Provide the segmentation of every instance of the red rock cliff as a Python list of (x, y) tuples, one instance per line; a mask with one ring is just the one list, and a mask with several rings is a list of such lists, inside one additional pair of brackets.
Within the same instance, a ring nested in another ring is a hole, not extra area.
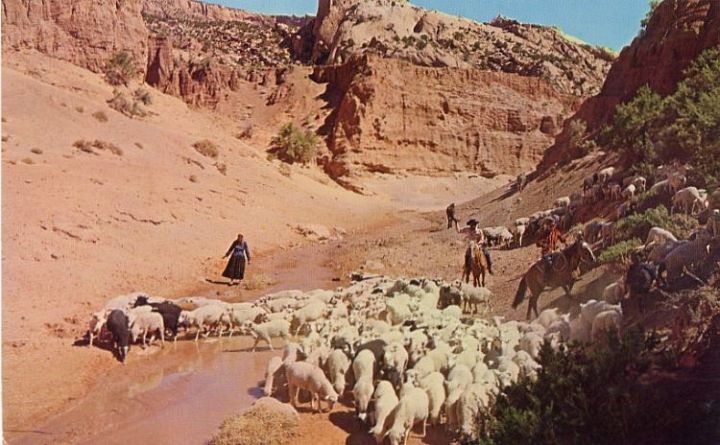
[(482, 174), (515, 173), (534, 168), (542, 157), (545, 148), (552, 143), (556, 128), (560, 128), (565, 117), (573, 112), (577, 98), (559, 93), (542, 79), (470, 68), (435, 68), (418, 66), (406, 61), (367, 55), (352, 57), (346, 64), (317, 67), (313, 77), (318, 82), (328, 82), (328, 98), (334, 111), (328, 118), (323, 129), (335, 161), (343, 163), (351, 169), (381, 165), (391, 170), (404, 170), (425, 174), (458, 171), (477, 171)]
[(2, 44), (4, 50), (32, 48), (56, 58), (68, 61), (96, 72), (101, 71), (112, 54), (118, 51), (126, 51), (131, 53), (141, 69), (146, 58), (148, 33), (141, 15), (142, 0), (124, 0), (110, 1), (88, 0), (2, 0)]
[[(599, 94), (587, 100), (572, 119), (581, 119), (586, 122), (589, 131), (596, 130), (611, 119), (617, 105), (632, 98), (640, 87), (647, 84), (655, 91), (664, 95), (671, 94), (682, 77), (683, 71), (703, 50), (720, 45), (720, 0), (666, 0), (657, 6), (646, 27), (634, 40), (631, 45), (623, 49), (617, 60), (613, 65)], [(575, 157), (579, 154), (570, 151), (567, 144), (568, 132), (564, 131), (558, 138), (554, 146), (548, 150), (540, 168), (547, 168), (560, 160)]]

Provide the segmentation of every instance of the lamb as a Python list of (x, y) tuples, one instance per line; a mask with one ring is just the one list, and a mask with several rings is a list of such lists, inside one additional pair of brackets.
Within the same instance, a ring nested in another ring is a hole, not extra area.
[(514, 230), (514, 240), (517, 246), (520, 247), (522, 246), (522, 242), (523, 236), (526, 231), (529, 224), (529, 219), (527, 223), (519, 222), (519, 221), (528, 219), (526, 218), (522, 218), (515, 221)]
[(420, 380), (419, 385), (427, 394), (429, 401), (429, 406), (428, 406), (431, 425), (435, 426), (439, 424), (440, 420), (441, 411), (446, 399), (446, 393), (443, 375), (439, 372), (434, 372)]
[(677, 192), (682, 187), (686, 185), (687, 179), (685, 175), (678, 173), (674, 173), (668, 177), (667, 182), (668, 180), (668, 190), (672, 193)]
[(329, 380), (325, 376), (320, 368), (305, 362), (294, 362), (286, 365), (286, 377), (288, 384), (288, 391), (291, 405), (297, 407), (298, 400), (297, 400), (300, 389), (308, 390), (311, 394), (311, 409), (315, 410), (315, 402), (317, 402), (317, 410), (322, 412), (320, 401), (321, 399), (329, 402), (329, 410), (332, 410), (334, 403), (338, 401), (338, 396)]
[(607, 302), (613, 304), (619, 303), (624, 297), (626, 291), (623, 278), (605, 287), (603, 291), (602, 299)]
[(335, 390), (341, 397), (344, 392), (346, 385), (346, 376), (350, 366), (350, 361), (345, 352), (339, 349), (334, 349), (327, 358), (325, 365), (329, 377)]
[(377, 443), (381, 443), (389, 426), (385, 424), (389, 416), (398, 404), (399, 401), (392, 384), (388, 381), (382, 380), (378, 382), (373, 395), (374, 402), (374, 414), (373, 416), (375, 423), (374, 427), (370, 429), (370, 434), (374, 436)]
[(558, 198), (553, 202), (554, 207), (569, 207), (571, 200), (569, 196), (564, 196), (559, 198)]
[(622, 314), (615, 310), (606, 310), (597, 314), (592, 324), (591, 339), (594, 342), (598, 342), (602, 333), (613, 330), (617, 333), (619, 333), (622, 321)]
[(89, 339), (88, 346), (92, 346), (95, 336), (99, 337), (106, 322), (108, 313), (105, 309), (91, 314), (91, 319), (89, 323), (87, 334)]
[(252, 350), (254, 352), (260, 340), (264, 340), (268, 345), (270, 350), (273, 351), (273, 346), (271, 340), (274, 337), (282, 337), (286, 342), (289, 336), (290, 323), (285, 320), (273, 320), (259, 324), (250, 323), (246, 323), (250, 328), (250, 334), (255, 340)]
[(160, 313), (163, 318), (165, 329), (168, 329), (172, 333), (174, 342), (177, 340), (177, 333), (179, 316), (182, 311), (182, 308), (174, 303), (169, 301), (164, 301), (160, 303), (149, 303), (146, 297), (142, 299), (139, 297), (135, 304), (136, 306), (141, 305), (147, 305), (151, 307), (153, 311)]
[(636, 191), (636, 187), (634, 184), (630, 184), (622, 190), (622, 197), (627, 200), (631, 200), (634, 196)]
[(352, 363), (353, 375), (356, 381), (365, 378), (369, 379), (372, 382), (374, 378), (377, 361), (376, 357), (370, 349), (363, 349), (358, 352)]
[(151, 342), (154, 338), (156, 332), (158, 332), (161, 340), (162, 345), (164, 348), (164, 332), (165, 328), (162, 314), (155, 312), (142, 312), (144, 313), (135, 314), (129, 317), (130, 320), (129, 325), (133, 342), (135, 342), (141, 333), (142, 335), (143, 347), (147, 346), (146, 339), (148, 333), (152, 333)]
[(390, 343), (385, 350), (383, 359), (385, 368), (391, 368), (398, 371), (399, 374), (403, 374), (405, 371), (409, 360), (409, 356), (408, 352), (402, 344), (398, 343)]
[(365, 421), (367, 417), (367, 413), (371, 397), (374, 391), (372, 375), (363, 375), (362, 377), (357, 379), (353, 389), (353, 394), (355, 402), (355, 409), (356, 415), (361, 421)]
[(130, 336), (129, 323), (128, 317), (126, 315), (122, 310), (114, 309), (109, 314), (107, 318), (106, 326), (108, 330), (112, 335), (113, 341), (113, 346), (117, 352), (118, 357), (123, 364), (129, 351)]
[[(181, 311), (179, 316), (178, 323), (189, 327), (193, 326), (197, 327), (195, 342), (197, 342), (200, 334), (203, 329), (207, 327), (214, 328), (221, 324), (221, 319), (226, 313), (225, 308), (217, 305), (203, 305), (192, 311)], [(222, 333), (222, 327), (220, 330), (220, 336)]]
[(621, 195), (621, 187), (619, 184), (615, 183), (609, 183), (607, 189), (608, 187), (609, 195), (610, 199), (620, 199)]
[(228, 311), (231, 325), (230, 332), (230, 337), (231, 337), (236, 327), (242, 326), (249, 322), (260, 323), (264, 321), (268, 321), (267, 313), (262, 307), (255, 307), (239, 309), (232, 307)]
[(680, 208), (686, 213), (691, 214), (695, 212), (696, 205), (700, 209), (704, 209), (706, 201), (701, 195), (699, 191), (696, 187), (686, 187), (676, 192), (672, 198), (672, 204), (670, 213), (672, 214), (676, 208)]
[(406, 444), (411, 430), (414, 425), (421, 422), (423, 427), (422, 438), (426, 433), (426, 421), (429, 414), (429, 399), (426, 392), (420, 388), (412, 387), (404, 388), (404, 392), (395, 408), (390, 415), (388, 419), (391, 425), (386, 435), (390, 440), (391, 445)]

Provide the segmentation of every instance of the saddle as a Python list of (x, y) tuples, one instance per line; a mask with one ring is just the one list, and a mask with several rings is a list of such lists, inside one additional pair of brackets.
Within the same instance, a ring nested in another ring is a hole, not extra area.
[[(552, 272), (559, 272), (563, 271), (568, 267), (569, 263), (567, 258), (564, 253), (560, 251), (549, 253), (550, 257), (550, 264), (547, 263), (544, 258), (540, 262), (540, 266), (544, 272), (548, 274)], [(550, 269), (547, 267), (550, 266)]]

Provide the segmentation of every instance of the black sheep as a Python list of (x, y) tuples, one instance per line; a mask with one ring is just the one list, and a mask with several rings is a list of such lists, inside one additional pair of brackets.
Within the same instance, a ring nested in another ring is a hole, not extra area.
[(116, 350), (120, 361), (124, 363), (126, 356), (129, 351), (130, 337), (130, 332), (128, 324), (128, 318), (124, 312), (120, 310), (113, 310), (108, 316), (106, 324), (106, 328), (111, 332), (113, 340), (113, 346)]
[(175, 340), (177, 339), (178, 321), (181, 310), (180, 306), (168, 301), (166, 301), (159, 303), (149, 303), (147, 297), (141, 297), (136, 300), (134, 307), (148, 305), (152, 307), (154, 312), (160, 313), (163, 318), (164, 325), (166, 330), (170, 330)]

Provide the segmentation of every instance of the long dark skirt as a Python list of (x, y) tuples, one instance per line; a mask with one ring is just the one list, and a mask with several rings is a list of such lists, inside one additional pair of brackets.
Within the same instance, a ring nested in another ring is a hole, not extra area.
[(244, 278), (245, 264), (245, 260), (244, 256), (236, 255), (238, 256), (231, 256), (225, 269), (221, 276), (231, 279), (241, 280)]

